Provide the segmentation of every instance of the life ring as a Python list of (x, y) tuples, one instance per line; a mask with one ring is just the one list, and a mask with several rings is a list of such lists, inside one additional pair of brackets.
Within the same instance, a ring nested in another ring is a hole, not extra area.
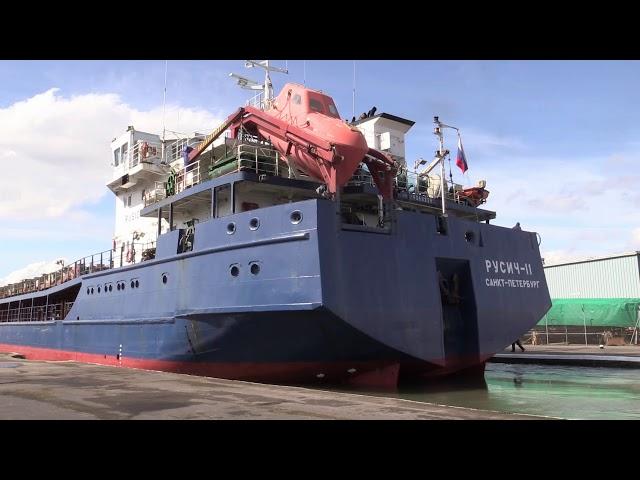
[(172, 169), (170, 172), (169, 176), (165, 185), (165, 192), (167, 197), (171, 196), (175, 194), (176, 186), (176, 172)]
[(146, 158), (148, 154), (149, 146), (147, 142), (143, 142), (142, 145), (141, 150), (142, 158), (144, 159)]

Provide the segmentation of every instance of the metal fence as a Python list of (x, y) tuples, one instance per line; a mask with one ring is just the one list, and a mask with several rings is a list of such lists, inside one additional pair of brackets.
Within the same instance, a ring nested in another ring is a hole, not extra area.
[(587, 326), (586, 317), (583, 310), (583, 325), (548, 326), (547, 314), (543, 318), (543, 325), (539, 324), (524, 335), (522, 339), (528, 343), (535, 345), (567, 344), (602, 345), (606, 345), (610, 342), (614, 342), (618, 344), (638, 344), (638, 337), (640, 334), (640, 307), (636, 315), (636, 321), (634, 327), (606, 326)]
[(532, 345), (584, 345), (588, 346), (593, 345), (638, 345), (638, 329), (634, 327), (589, 327), (585, 328), (581, 326), (567, 326), (541, 327), (539, 326), (530, 330), (521, 337), (522, 343), (526, 343)]

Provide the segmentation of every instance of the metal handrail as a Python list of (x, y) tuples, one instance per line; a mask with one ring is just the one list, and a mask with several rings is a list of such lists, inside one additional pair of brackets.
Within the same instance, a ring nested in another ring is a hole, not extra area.
[[(394, 185), (396, 190), (414, 195), (425, 196), (432, 198), (440, 198), (440, 179), (438, 175), (431, 177), (412, 170), (402, 169), (397, 175), (394, 180)], [(375, 183), (371, 174), (361, 167), (355, 173), (346, 185), (348, 186), (370, 185), (375, 187)], [(453, 201), (457, 203), (463, 203), (459, 193), (458, 184), (450, 181), (445, 178), (445, 198)], [(448, 193), (452, 185), (454, 186), (454, 193)]]
[(265, 92), (261, 91), (245, 103), (246, 106), (251, 106), (257, 108), (261, 110), (264, 110), (265, 105), (264, 98), (264, 93)]
[(44, 290), (65, 283), (83, 275), (100, 271), (114, 268), (114, 258), (112, 250), (107, 250), (80, 259), (67, 265), (63, 265), (60, 269), (31, 279), (26, 279), (16, 283), (0, 287), (0, 298), (5, 298)]
[[(237, 172), (243, 170), (253, 170), (257, 173), (292, 178), (293, 174), (289, 165), (285, 168), (281, 168), (281, 156), (279, 152), (267, 145), (247, 143), (245, 142), (232, 146), (236, 167), (230, 170), (226, 169), (225, 174)], [(403, 168), (394, 179), (394, 186), (399, 191), (415, 195), (433, 198), (440, 198), (441, 185), (439, 176), (432, 177)], [(202, 171), (200, 161), (196, 161), (182, 168), (176, 172), (176, 184), (175, 195), (211, 177)], [(144, 205), (148, 206), (166, 198), (166, 190), (164, 182), (155, 182), (155, 188), (145, 194)], [(366, 184), (376, 187), (372, 176), (361, 166), (346, 185), (350, 186)], [(445, 178), (445, 198), (460, 204), (464, 203), (464, 199), (459, 195), (460, 185)], [(212, 171), (221, 166), (228, 164), (224, 160), (211, 164)], [(454, 186), (454, 193), (449, 193), (450, 187)], [(263, 159), (272, 159), (274, 164)]]
[(75, 302), (62, 302), (57, 304), (37, 305), (15, 308), (10, 308), (5, 310), (0, 308), (0, 323), (21, 322), (41, 321), (60, 320), (65, 318)]
[(0, 287), (0, 299), (41, 291), (70, 281), (80, 276), (121, 267), (125, 265), (141, 262), (145, 259), (143, 255), (145, 251), (156, 247), (156, 241), (142, 243), (130, 243), (133, 253), (131, 261), (127, 261), (126, 251), (108, 250), (84, 257), (53, 272), (47, 273), (35, 278), (23, 280), (19, 282)]
[(179, 160), (183, 159), (183, 153), (185, 146), (193, 147), (199, 144), (202, 139), (198, 137), (191, 138), (180, 138), (176, 140), (166, 144), (165, 153), (165, 160), (168, 165)]
[(114, 268), (119, 268), (123, 266), (135, 264), (144, 261), (144, 255), (147, 250), (156, 249), (156, 241), (144, 242), (146, 243), (139, 242), (127, 243), (129, 244), (122, 243), (120, 250), (115, 252), (114, 257)]
[(145, 207), (158, 202), (166, 198), (166, 187), (165, 182), (160, 182), (156, 181), (152, 190), (145, 192), (144, 201), (144, 205)]
[(186, 189), (196, 185), (200, 183), (200, 160), (189, 164), (178, 171), (176, 175), (176, 189), (175, 194), (182, 192)]
[(160, 163), (162, 152), (161, 144), (153, 142), (143, 141), (137, 141), (133, 148), (128, 151), (129, 162), (128, 163), (130, 169), (142, 162), (145, 163)]

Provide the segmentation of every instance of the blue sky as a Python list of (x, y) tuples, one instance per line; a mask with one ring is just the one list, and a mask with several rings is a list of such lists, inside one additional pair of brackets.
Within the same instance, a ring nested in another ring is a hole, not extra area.
[[(376, 105), (379, 112), (388, 112), (417, 122), (406, 138), (408, 164), (420, 157), (430, 158), (437, 145), (431, 132), (433, 115), (439, 115), (442, 121), (460, 127), (470, 169), (466, 178), (454, 170), (455, 180), (468, 185), (483, 177), (491, 193), (487, 207), (498, 212), (497, 224), (510, 226), (519, 220), (524, 228), (540, 232), (544, 257), (560, 260), (640, 249), (640, 226), (637, 163), (640, 158), (640, 61), (356, 61), (356, 116)], [(144, 126), (161, 117), (165, 61), (0, 61), (0, 130), (0, 158), (7, 173), (0, 180), (0, 278), (31, 263), (64, 257), (70, 260), (110, 247), (115, 201), (104, 185), (109, 177), (109, 142), (132, 121)], [(227, 74), (233, 72), (260, 79), (260, 71), (245, 69), (240, 61), (168, 61), (167, 103), (173, 106), (168, 119), (179, 127), (210, 128), (244, 102), (251, 93), (237, 88)], [(303, 83), (332, 95), (343, 118), (352, 117), (353, 61), (288, 61), (289, 76), (273, 74), (276, 94), (286, 80)], [(447, 145), (455, 156), (455, 138), (451, 135)], [(285, 60), (274, 63), (285, 67)]]

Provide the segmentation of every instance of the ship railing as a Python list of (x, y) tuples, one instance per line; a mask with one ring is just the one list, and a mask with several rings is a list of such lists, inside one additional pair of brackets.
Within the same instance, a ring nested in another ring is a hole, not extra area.
[[(441, 185), (439, 176), (430, 176), (406, 169), (402, 169), (397, 175), (394, 180), (394, 185), (397, 191), (406, 193), (417, 198), (423, 197), (434, 198), (440, 198)], [(375, 187), (375, 183), (372, 176), (366, 169), (361, 166), (356, 171), (346, 186), (370, 185)], [(460, 193), (462, 186), (445, 179), (445, 199), (463, 204), (465, 202)]]
[(186, 166), (178, 171), (176, 175), (176, 189), (175, 194), (179, 193), (200, 183), (201, 176), (200, 173), (200, 160), (195, 162), (191, 163)]
[(109, 269), (114, 268), (114, 252), (111, 250), (106, 251), (82, 258), (72, 263), (68, 264), (62, 263), (61, 268), (52, 272), (44, 274), (39, 277), (29, 279), (2, 287), (0, 287), (0, 298), (5, 298), (44, 290), (65, 283), (83, 275)]
[(261, 91), (253, 97), (248, 100), (244, 105), (249, 106), (263, 110), (265, 109), (264, 93), (265, 92)]
[(170, 164), (179, 160), (183, 160), (184, 150), (185, 147), (195, 147), (202, 141), (203, 137), (184, 137), (167, 143), (165, 153), (165, 163)]
[(269, 145), (257, 143), (239, 143), (231, 149), (233, 153), (209, 166), (208, 178), (216, 178), (220, 176), (241, 171), (251, 171), (258, 175), (277, 176), (287, 178), (291, 178), (294, 176), (287, 162), (284, 162), (280, 153)]
[(79, 276), (114, 268), (114, 259), (113, 250), (108, 250), (79, 259), (60, 271), (62, 281), (65, 282), (73, 279)]
[[(397, 190), (407, 192), (413, 194), (434, 197), (439, 196), (440, 185), (439, 180), (436, 186), (428, 177), (420, 175), (418, 172), (410, 171), (405, 169), (396, 176), (394, 180), (394, 185)], [(368, 170), (360, 166), (346, 185), (348, 186), (370, 185), (375, 187), (375, 183), (371, 175)]]
[(184, 146), (188, 145), (188, 138), (181, 138), (171, 142), (167, 142), (166, 146), (165, 155), (165, 160), (167, 164), (172, 163), (183, 158), (183, 152)]
[(60, 320), (65, 318), (73, 306), (74, 302), (61, 302), (61, 303), (41, 305), (34, 305), (5, 309), (0, 309), (0, 323), (41, 321)]
[(160, 182), (156, 181), (152, 190), (145, 192), (144, 203), (145, 207), (152, 204), (156, 203), (166, 198), (166, 186), (165, 182)]
[[(233, 153), (211, 164), (198, 161), (192, 163), (177, 171), (175, 194), (179, 193), (208, 179), (241, 171), (253, 171), (259, 175), (267, 175), (291, 178), (296, 176), (279, 152), (267, 144), (243, 141), (232, 147)], [(439, 176), (428, 176), (405, 168), (393, 179), (396, 190), (418, 197), (439, 198), (441, 186)], [(144, 201), (146, 207), (167, 197), (165, 183), (156, 181), (154, 189), (146, 193)], [(370, 173), (364, 167), (359, 167), (347, 184), (349, 186), (367, 184), (375, 187), (375, 183)], [(459, 193), (462, 186), (445, 179), (445, 198), (456, 203), (466, 203)], [(208, 173), (204, 170), (208, 167)]]
[(244, 143), (237, 146), (237, 171), (244, 170), (251, 170), (258, 174), (265, 174), (275, 176), (284, 176), (279, 164), (281, 157), (278, 151), (267, 145), (253, 144)]
[(122, 244), (120, 250), (114, 253), (114, 268), (117, 268), (138, 263), (155, 258), (156, 244), (155, 240), (148, 242), (137, 242)]
[[(230, 173), (242, 171), (252, 171), (259, 175), (281, 176), (287, 178), (292, 178), (293, 174), (288, 164), (282, 161), (280, 153), (267, 144), (239, 142), (230, 149), (231, 153), (216, 162), (211, 163), (209, 159), (201, 161), (196, 161), (176, 171), (175, 195), (206, 180)], [(145, 193), (144, 202), (145, 207), (167, 198), (166, 182), (156, 181), (153, 189)]]
[(81, 276), (136, 263), (155, 258), (156, 241), (141, 243), (131, 243), (119, 252), (114, 249), (101, 252), (85, 257), (68, 264), (62, 264), (60, 269), (42, 275), (38, 277), (0, 287), (0, 299), (41, 291), (63, 284)]
[(162, 157), (162, 149), (161, 144), (153, 142), (141, 141), (137, 141), (133, 148), (128, 152), (129, 162), (129, 168), (132, 168), (136, 166), (140, 163), (150, 163), (159, 164)]

